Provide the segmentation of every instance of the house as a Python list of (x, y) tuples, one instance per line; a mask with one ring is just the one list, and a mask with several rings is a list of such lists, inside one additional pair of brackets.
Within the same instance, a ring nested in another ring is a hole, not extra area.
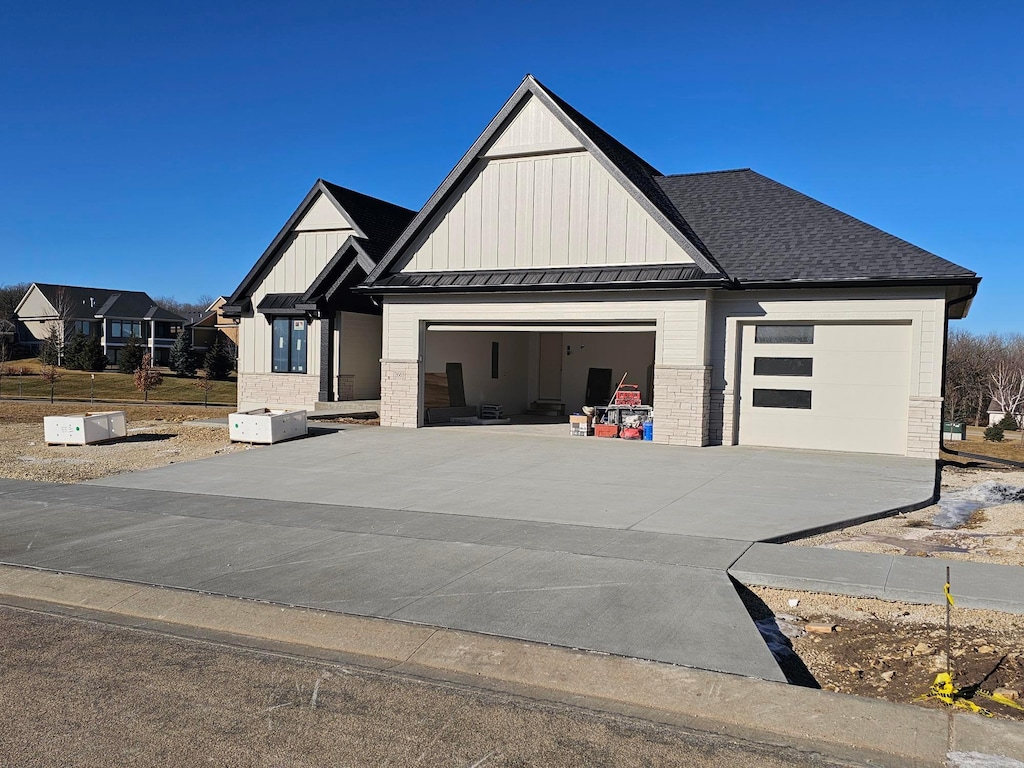
[(151, 352), (155, 365), (168, 364), (170, 347), (186, 322), (185, 318), (160, 307), (144, 292), (33, 283), (14, 311), (20, 344), (37, 353), (53, 327), (68, 334), (76, 332), (98, 336), (110, 364), (116, 365), (119, 351), (129, 337), (134, 336)]
[[(945, 332), (948, 320), (965, 317), (981, 279), (972, 272), (748, 169), (676, 175), (663, 174), (528, 75), (417, 214), (398, 209), (378, 237), (344, 196), (357, 194), (318, 182), (224, 309), (241, 313), (241, 359), (252, 385), (239, 384), (244, 404), (285, 399), (303, 404), (313, 400), (320, 365), (318, 400), (328, 396), (337, 359), (361, 344), (336, 311), (358, 301), (375, 320), (380, 302), (380, 416), (384, 426), (419, 427), (427, 423), (427, 385), (459, 362), (467, 405), (500, 404), (508, 416), (532, 410), (561, 413), (604, 402), (623, 374), (654, 407), (654, 441), (678, 446), (743, 445), (867, 452), (937, 459), (940, 441)], [(377, 341), (376, 323), (357, 329), (367, 347)]]
[(222, 310), (227, 301), (227, 297), (220, 296), (201, 313), (189, 318), (187, 328), (191, 330), (193, 348), (197, 354), (204, 354), (212, 345), (219, 336), (225, 344), (230, 354), (237, 359), (237, 353), (239, 333), (239, 324), (237, 319), (225, 317)]
[(416, 213), (410, 210), (318, 179), (220, 311), (224, 318), (238, 321), (238, 402), (240, 411), (265, 406), (314, 410), (317, 403), (359, 399), (377, 399), (380, 394), (381, 306), (371, 296), (355, 293), (350, 289), (364, 280)]

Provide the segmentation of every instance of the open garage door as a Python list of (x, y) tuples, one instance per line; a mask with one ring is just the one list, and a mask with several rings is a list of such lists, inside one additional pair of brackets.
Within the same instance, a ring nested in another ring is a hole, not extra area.
[(750, 445), (905, 455), (906, 451), (911, 349), (911, 324), (747, 324), (742, 328), (739, 424), (739, 443)]
[[(424, 407), (427, 423), (441, 423), (430, 418), (435, 409), (442, 419), (447, 415), (441, 410), (448, 404), (445, 376), (449, 364), (460, 364), (464, 385), (465, 407), (471, 410), (485, 404), (500, 405), (505, 417), (550, 415), (553, 421), (566, 423), (568, 414), (579, 412), (599, 388), (605, 403), (616, 383), (626, 373), (628, 382), (638, 385), (644, 403), (651, 403), (656, 329), (653, 321), (601, 323), (574, 322), (514, 323), (500, 322), (476, 323), (427, 323), (424, 362)], [(604, 376), (610, 384), (598, 387)]]

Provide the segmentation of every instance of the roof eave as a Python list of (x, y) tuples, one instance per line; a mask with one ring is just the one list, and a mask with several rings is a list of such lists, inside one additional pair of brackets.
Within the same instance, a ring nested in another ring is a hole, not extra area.
[(352, 288), (353, 292), (373, 295), (442, 293), (451, 294), (507, 293), (526, 294), (537, 292), (635, 291), (722, 288), (728, 286), (728, 280), (724, 278), (672, 281), (613, 281), (575, 284), (555, 283), (544, 283), (528, 285), (454, 286), (384, 286), (365, 283)]
[(741, 279), (732, 280), (732, 288), (739, 289), (788, 288), (812, 288), (857, 287), (861, 286), (874, 287), (909, 287), (918, 286), (977, 285), (983, 279), (975, 275), (947, 275), (945, 276), (928, 276), (893, 278), (877, 278), (873, 277), (834, 279), (747, 280)]

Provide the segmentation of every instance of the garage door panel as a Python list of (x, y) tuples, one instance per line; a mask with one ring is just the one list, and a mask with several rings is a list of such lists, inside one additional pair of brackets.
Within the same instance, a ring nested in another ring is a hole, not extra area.
[[(754, 325), (745, 326), (741, 339), (740, 419), (739, 439), (742, 444), (829, 450), (905, 454), (906, 448), (911, 349), (911, 328), (909, 324), (815, 324), (812, 344), (774, 344), (754, 343)], [(754, 357), (810, 357), (813, 361), (811, 377), (753, 375)], [(756, 389), (809, 390), (811, 394), (811, 409), (754, 407), (752, 391)]]

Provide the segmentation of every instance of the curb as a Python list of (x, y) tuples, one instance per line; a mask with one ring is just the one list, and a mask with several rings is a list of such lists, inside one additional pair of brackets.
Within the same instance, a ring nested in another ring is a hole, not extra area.
[(947, 751), (975, 752), (1024, 760), (1024, 724), (864, 698), (664, 664), (376, 618), (368, 618), (38, 569), (0, 565), (0, 603), (227, 643), (508, 692), (527, 697), (605, 711), (767, 743), (782, 743), (839, 757), (892, 765), (945, 765)]

